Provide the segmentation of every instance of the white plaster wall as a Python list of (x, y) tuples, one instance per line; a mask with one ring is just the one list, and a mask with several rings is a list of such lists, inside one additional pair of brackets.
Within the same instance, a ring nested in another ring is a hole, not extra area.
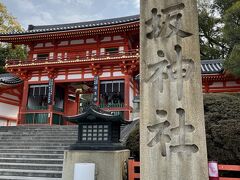
[(239, 84), (238, 84), (234, 81), (230, 81), (225, 84), (228, 86), (232, 86), (230, 87), (239, 86)]
[(223, 87), (223, 82), (215, 82), (211, 85), (209, 86), (211, 87)]
[(84, 78), (92, 78), (95, 77), (91, 74), (93, 73), (86, 73), (85, 75), (84, 73)]
[(64, 75), (58, 75), (56, 79), (54, 80), (65, 80), (66, 76)]
[(101, 76), (99, 77), (110, 77), (111, 75), (111, 73), (109, 72), (103, 72)]
[(82, 78), (82, 75), (80, 74), (70, 74), (69, 76), (68, 74), (68, 79), (78, 79)]
[(17, 125), (16, 121), (9, 121), (8, 126), (16, 126)]
[(134, 97), (134, 92), (132, 87), (130, 87), (129, 92), (129, 102), (130, 100), (129, 104), (132, 108), (133, 106), (133, 97), (134, 99), (133, 95)]
[(17, 119), (19, 110), (19, 106), (16, 106), (3, 103), (0, 102), (0, 116), (9, 117), (9, 118), (13, 118)]
[(114, 77), (119, 76), (124, 76), (124, 74), (120, 71), (116, 72), (113, 72), (113, 75)]
[(41, 81), (48, 81), (49, 80), (48, 76), (42, 76), (41, 79)]
[(16, 96), (14, 96), (9, 94), (3, 93), (2, 96), (10, 99), (18, 101), (20, 99)]
[(39, 79), (39, 77), (32, 77), (29, 81), (29, 82), (34, 81), (38, 81)]
[(6, 126), (7, 125), (7, 121), (5, 120), (1, 120), (0, 118), (0, 126)]

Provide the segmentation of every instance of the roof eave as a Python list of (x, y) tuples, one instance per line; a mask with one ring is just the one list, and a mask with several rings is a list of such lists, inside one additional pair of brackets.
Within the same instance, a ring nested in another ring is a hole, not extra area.
[(126, 29), (130, 29), (130, 30), (134, 27), (139, 27), (139, 21), (134, 21), (136, 22), (131, 22), (122, 24), (112, 25), (102, 27), (98, 27), (79, 29), (75, 29), (56, 31), (42, 32), (17, 34), (1, 35), (0, 36), (0, 41), (3, 42), (13, 43), (20, 42), (30, 41), (44, 39), (46, 38), (47, 39), (51, 38), (52, 39), (59, 37), (65, 36), (67, 37), (72, 35), (77, 36), (75, 35), (79, 36), (95, 34), (99, 34), (104, 33), (102, 34), (110, 33), (114, 31), (124, 32)]

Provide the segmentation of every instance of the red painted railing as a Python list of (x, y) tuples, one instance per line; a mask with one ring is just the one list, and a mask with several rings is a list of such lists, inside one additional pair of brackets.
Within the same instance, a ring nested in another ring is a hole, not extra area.
[[(240, 180), (240, 178), (221, 177), (219, 177), (219, 171), (231, 171), (240, 172), (240, 166), (238, 165), (229, 165), (217, 164), (217, 162), (210, 162), (209, 165), (209, 180)], [(128, 161), (128, 180), (139, 180), (140, 178), (140, 172), (136, 172), (136, 168), (140, 169), (140, 162), (135, 161), (134, 159), (130, 158)]]
[[(221, 171), (236, 171), (240, 172), (240, 166), (236, 165), (225, 165), (219, 164), (218, 166), (218, 170)], [(219, 180), (240, 180), (240, 178), (235, 178), (223, 177), (219, 177)]]
[(137, 169), (135, 168), (140, 168), (140, 162), (138, 162), (133, 159), (129, 159), (128, 162), (128, 180), (133, 180), (140, 179), (140, 173), (135, 171)]
[(52, 58), (38, 59), (29, 59), (25, 60), (13, 59), (6, 60), (6, 65), (8, 66), (12, 66), (21, 64), (22, 65), (44, 63), (51, 63), (62, 62), (62, 63), (70, 61), (72, 62), (76, 61), (90, 61), (110, 59), (114, 59), (118, 58), (123, 57), (127, 58), (133, 56), (137, 56), (139, 53), (138, 49), (132, 49), (134, 50), (126, 51), (109, 52), (97, 54), (84, 55), (78, 54), (80, 55), (69, 53), (67, 57), (58, 57), (51, 59)]

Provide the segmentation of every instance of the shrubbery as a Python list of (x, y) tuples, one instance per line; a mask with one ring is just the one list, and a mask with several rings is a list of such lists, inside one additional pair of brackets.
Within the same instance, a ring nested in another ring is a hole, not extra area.
[[(205, 94), (204, 97), (204, 104), (206, 127), (207, 144), (208, 152), (208, 160), (216, 160), (220, 163), (231, 164), (240, 164), (240, 94)], [(127, 147), (131, 150), (132, 156), (139, 160), (139, 126), (137, 126), (135, 130), (131, 133), (127, 141)]]

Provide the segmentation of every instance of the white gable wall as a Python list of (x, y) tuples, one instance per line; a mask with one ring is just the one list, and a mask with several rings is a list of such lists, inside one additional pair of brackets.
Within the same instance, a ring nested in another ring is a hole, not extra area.
[(19, 106), (16, 106), (8, 104), (2, 103), (0, 101), (0, 116), (12, 119), (16, 119), (18, 118)]

